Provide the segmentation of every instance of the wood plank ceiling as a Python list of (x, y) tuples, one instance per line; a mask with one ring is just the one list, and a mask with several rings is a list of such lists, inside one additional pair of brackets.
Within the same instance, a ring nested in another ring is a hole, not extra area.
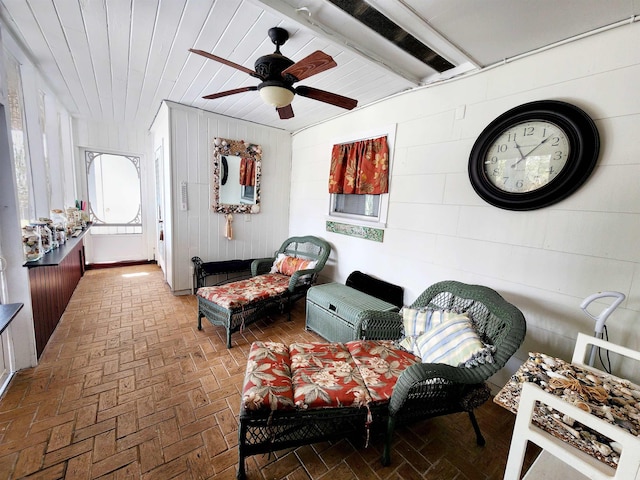
[[(297, 95), (292, 104), (296, 117), (281, 121), (273, 107), (265, 105), (254, 90), (214, 100), (202, 100), (204, 95), (237, 88), (257, 85), (258, 80), (241, 71), (188, 52), (189, 47), (204, 50), (251, 69), (258, 57), (275, 51), (266, 33), (270, 27), (283, 27), (291, 34), (281, 53), (295, 61), (319, 49), (332, 56), (339, 65), (299, 83), (354, 98), (363, 106), (405, 90), (468, 72), (625, 19), (629, 21), (640, 12), (640, 0), (539, 0), (535, 2), (446, 0), (371, 0), (354, 2), (316, 0), (4, 0), (0, 1), (0, 21), (24, 47), (66, 107), (76, 117), (148, 128), (163, 99), (250, 121), (294, 131), (343, 113), (343, 109)], [(366, 15), (383, 15), (406, 31), (393, 37), (401, 43), (408, 34), (432, 49), (451, 65), (440, 73), (349, 15), (350, 3)]]

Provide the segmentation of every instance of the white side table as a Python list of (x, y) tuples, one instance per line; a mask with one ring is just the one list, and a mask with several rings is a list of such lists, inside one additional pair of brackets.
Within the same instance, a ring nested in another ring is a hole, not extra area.
[[(533, 383), (523, 382), (517, 406), (517, 414), (504, 480), (516, 480), (520, 478), (527, 443), (531, 441), (544, 450), (530, 468), (524, 478), (531, 480), (580, 480), (584, 479), (599, 480), (640, 480), (640, 439), (622, 428), (585, 411), (555, 395), (544, 390)], [(534, 412), (537, 402), (543, 403), (561, 414), (565, 414), (592, 430), (601, 434), (618, 443), (621, 451), (616, 469), (542, 429), (533, 422)], [(586, 366), (583, 361), (591, 344), (636, 360), (640, 361), (640, 353), (597, 338), (579, 334), (574, 351), (572, 364), (592, 371), (594, 375), (605, 376), (604, 372)]]

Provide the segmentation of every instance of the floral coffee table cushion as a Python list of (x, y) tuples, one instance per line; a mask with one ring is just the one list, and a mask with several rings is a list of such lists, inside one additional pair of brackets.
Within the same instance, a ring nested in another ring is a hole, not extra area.
[(395, 346), (393, 341), (353, 341), (346, 343), (295, 343), (289, 346), (273, 342), (254, 342), (250, 349), (242, 395), (244, 408), (248, 410), (283, 410), (295, 408), (304, 409), (336, 407), (359, 407), (388, 401), (399, 377), (404, 369), (420, 361), (419, 357)]
[(338, 407), (357, 407), (369, 405), (371, 398), (358, 369), (345, 344), (332, 343), (299, 343), (289, 345), (292, 369), (292, 381), (294, 393), (294, 400), (296, 407), (304, 409), (311, 408)]
[(360, 373), (371, 396), (373, 402), (381, 402), (389, 400), (394, 387), (401, 373), (408, 367), (421, 361), (419, 357), (396, 346), (394, 341), (354, 341), (346, 343), (347, 347), (359, 369)]
[(251, 346), (248, 359), (243, 389), (243, 405), (248, 410), (256, 410), (264, 408), (274, 410), (292, 409), (294, 405), (291, 378), (291, 367), (288, 347), (284, 344), (272, 342), (254, 342)]
[(224, 285), (198, 288), (197, 295), (222, 307), (228, 309), (238, 308), (256, 301), (263, 300), (280, 295), (288, 289), (290, 280), (289, 276), (278, 273), (272, 273), (253, 277), (249, 279), (238, 281)]

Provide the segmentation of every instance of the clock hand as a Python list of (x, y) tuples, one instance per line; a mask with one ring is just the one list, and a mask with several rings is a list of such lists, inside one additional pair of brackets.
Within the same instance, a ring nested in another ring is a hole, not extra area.
[(516, 144), (517, 148), (518, 146), (518, 151), (520, 152), (521, 158), (515, 162), (512, 166), (512, 168), (515, 168), (521, 161), (530, 156), (533, 151), (534, 151), (553, 137), (554, 136), (550, 135), (539, 143), (539, 144), (534, 147), (525, 155), (523, 155), (521, 150), (517, 143)]
[(514, 140), (514, 144), (515, 144), (518, 151), (520, 155), (520, 157), (516, 162), (511, 165), (511, 168), (516, 168), (516, 167), (521, 161), (525, 159), (525, 155), (522, 152), (521, 148), (518, 143)]
[(534, 151), (542, 145), (552, 138), (554, 138), (553, 135), (551, 135), (549, 136), (543, 140), (536, 146), (525, 155), (528, 157)]

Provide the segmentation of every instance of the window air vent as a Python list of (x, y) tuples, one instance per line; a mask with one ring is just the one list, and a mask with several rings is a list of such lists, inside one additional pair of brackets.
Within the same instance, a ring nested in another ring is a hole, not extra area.
[(333, 4), (360, 22), (384, 37), (398, 47), (439, 72), (443, 72), (455, 66), (425, 45), (419, 40), (363, 0), (328, 0)]

